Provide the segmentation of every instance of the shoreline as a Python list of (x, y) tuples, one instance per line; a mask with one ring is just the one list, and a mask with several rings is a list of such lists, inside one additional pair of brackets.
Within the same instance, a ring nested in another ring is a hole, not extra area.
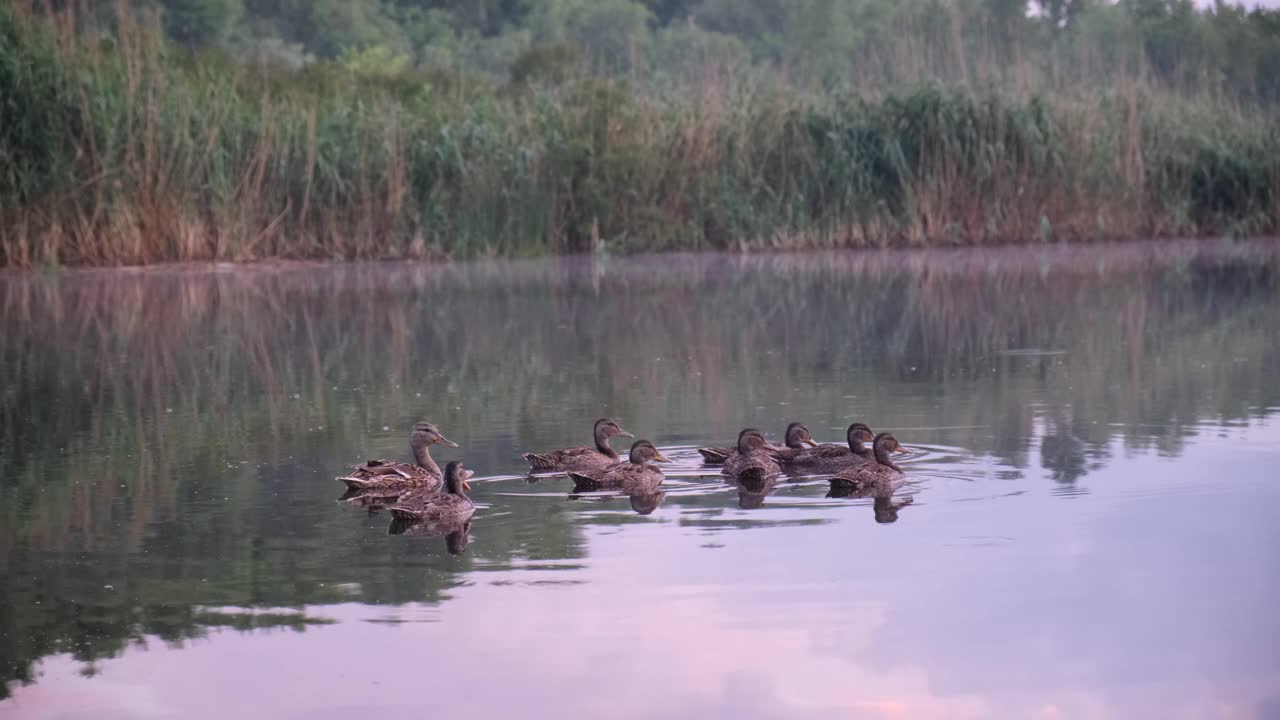
[(822, 248), (754, 248), (746, 250), (678, 250), (622, 254), (604, 253), (563, 253), (531, 257), (449, 258), (316, 259), (268, 258), (237, 261), (168, 261), (131, 265), (61, 265), (45, 267), (0, 267), (0, 280), (46, 277), (137, 276), (208, 276), (241, 274), (282, 275), (317, 270), (357, 272), (428, 270), (460, 267), (511, 267), (547, 265), (624, 265), (629, 261), (687, 259), (720, 260), (751, 264), (781, 260), (802, 262), (840, 257), (858, 259), (866, 266), (882, 264), (887, 268), (908, 261), (940, 261), (962, 256), (968, 266), (975, 258), (1005, 266), (1033, 259), (1056, 270), (1065, 265), (1114, 260), (1171, 262), (1183, 256), (1220, 257), (1253, 253), (1272, 261), (1280, 256), (1280, 235), (1239, 238), (1138, 238), (1122, 240), (1039, 242), (1013, 242), (1004, 244)]

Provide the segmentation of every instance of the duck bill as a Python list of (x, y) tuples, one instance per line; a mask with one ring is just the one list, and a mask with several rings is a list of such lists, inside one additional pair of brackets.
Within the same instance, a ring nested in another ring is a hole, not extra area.
[(448, 439), (442, 435), (437, 435), (437, 443), (446, 447), (453, 448), (457, 448), (460, 446), (458, 444)]
[(667, 463), (672, 462), (660, 453), (655, 453), (654, 460), (658, 462)]
[(469, 482), (465, 478), (461, 485), (463, 490), (469, 493), (472, 489)]
[(903, 454), (909, 453), (912, 451), (904, 446), (900, 446), (893, 452)]
[(812, 447), (818, 447), (820, 444), (811, 438), (810, 438), (803, 441), (807, 444)]
[(629, 432), (624, 431), (619, 428), (618, 436), (620, 437), (634, 439), (635, 435)]

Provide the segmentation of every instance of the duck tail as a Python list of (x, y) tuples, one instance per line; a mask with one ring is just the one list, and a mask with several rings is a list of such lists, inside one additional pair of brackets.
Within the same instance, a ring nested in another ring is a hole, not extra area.
[(545, 471), (554, 470), (556, 466), (556, 462), (554, 458), (544, 454), (531, 453), (527, 453), (522, 456), (530, 465), (532, 470), (537, 471)]
[(721, 465), (726, 461), (729, 453), (723, 449), (717, 448), (699, 448), (697, 451), (701, 454), (704, 460), (704, 464), (711, 465)]
[(415, 521), (420, 519), (421, 515), (413, 510), (402, 506), (391, 506), (388, 511), (396, 521)]
[(601, 487), (601, 483), (597, 479), (585, 474), (574, 472), (567, 473), (574, 484), (574, 491), (593, 491), (597, 490)]
[(350, 490), (361, 490), (369, 488), (369, 479), (352, 476), (340, 476), (335, 479), (344, 483), (345, 483)]

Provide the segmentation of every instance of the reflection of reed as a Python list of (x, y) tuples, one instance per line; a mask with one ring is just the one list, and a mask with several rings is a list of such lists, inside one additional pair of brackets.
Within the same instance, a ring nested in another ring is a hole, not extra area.
[[(555, 443), (545, 421), (572, 408), (606, 406), (635, 425), (675, 432), (730, 430), (752, 418), (755, 407), (782, 398), (837, 418), (847, 413), (842, 390), (857, 388), (859, 407), (880, 408), (887, 427), (910, 418), (943, 417), (948, 424), (986, 426), (967, 440), (972, 448), (1023, 463), (1036, 399), (1066, 407), (1087, 444), (1102, 445), (1115, 428), (1084, 421), (1102, 418), (1122, 425), (1126, 438), (1175, 451), (1184, 427), (1208, 411), (1236, 418), (1277, 398), (1262, 369), (1276, 353), (1276, 336), (1267, 330), (1276, 299), (1276, 253), (1258, 245), (1217, 248), (1131, 245), (1102, 253), (1083, 249), (670, 257), (650, 261), (570, 259), (450, 266), (416, 264), (255, 267), (226, 273), (210, 268), (8, 276), (0, 291), (0, 311), (7, 333), (0, 379), (10, 390), (0, 400), (6, 488), (45, 488), (33, 506), (7, 524), (41, 546), (88, 546), (106, 533), (122, 479), (128, 479), (130, 541), (136, 544), (147, 523), (173, 516), (175, 484), (168, 480), (182, 463), (216, 448), (237, 448), (254, 438), (274, 458), (307, 444), (302, 430), (320, 426), (349, 446), (366, 446), (368, 428), (404, 424), (423, 415), (470, 435), (518, 437), (523, 448)], [(1026, 348), (1063, 351), (1063, 355), (1009, 356), (1004, 352)], [(911, 392), (925, 380), (931, 382), (928, 398)], [(1044, 383), (1057, 373), (1069, 375), (1071, 383)], [(58, 465), (64, 447), (76, 463)]]
[[(515, 450), (562, 445), (604, 411), (656, 439), (731, 437), (745, 424), (775, 427), (790, 419), (828, 420), (832, 426), (863, 419), (884, 430), (938, 423), (962, 427), (948, 441), (1022, 467), (1038, 434), (1042, 464), (1068, 483), (1103, 459), (1113, 438), (1175, 454), (1201, 418), (1240, 419), (1280, 405), (1272, 369), (1280, 365), (1280, 340), (1274, 324), (1280, 264), (1274, 247), (1161, 244), (1098, 252), (1076, 249), (739, 257), (588, 258), (450, 266), (416, 264), (177, 269), (0, 276), (0, 573), (26, 579), (0, 589), (0, 652), (20, 678), (32, 658), (55, 651), (87, 604), (66, 600), (61, 615), (35, 603), (42, 598), (93, 598), (110, 582), (145, 604), (187, 607), (202, 603), (248, 606), (333, 601), (325, 568), (351, 568), (365, 597), (386, 602), (430, 599), (449, 582), (443, 572), (424, 585), (365, 564), (361, 527), (326, 527), (289, 511), (310, 492), (307, 471), (324, 467), (316, 501), (332, 507), (332, 471), (375, 451), (402, 452), (404, 430), (423, 417), (466, 439), (467, 464), (486, 472), (520, 467)], [(559, 508), (543, 515), (485, 528), (485, 542), (456, 560), (578, 557), (583, 539)], [(140, 625), (163, 627), (163, 618), (132, 618), (125, 607), (104, 609), (102, 644), (85, 657), (113, 653)], [(38, 553), (85, 553), (92, 562), (41, 567)], [(877, 520), (896, 518), (896, 507), (875, 505)], [(631, 506), (643, 514), (660, 497)], [(139, 570), (137, 557), (158, 558)]]

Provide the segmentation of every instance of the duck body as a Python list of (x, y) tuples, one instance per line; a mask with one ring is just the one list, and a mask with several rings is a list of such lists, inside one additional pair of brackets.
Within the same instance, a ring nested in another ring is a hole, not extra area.
[(575, 486), (575, 491), (619, 490), (628, 495), (650, 495), (656, 492), (664, 477), (661, 469), (648, 464), (648, 461), (669, 462), (648, 440), (638, 440), (631, 448), (628, 461), (613, 464), (606, 467), (583, 471), (572, 471), (568, 473)]
[(620, 462), (620, 455), (608, 445), (611, 437), (634, 437), (631, 433), (624, 431), (611, 419), (603, 418), (596, 421), (593, 430), (595, 447), (578, 446), (552, 450), (541, 453), (526, 453), (522, 457), (529, 462), (532, 472), (567, 472), (572, 471), (587, 472), (606, 468)]
[[(779, 444), (765, 441), (764, 449), (775, 455), (790, 452), (797, 452), (809, 446), (817, 446), (808, 429), (801, 422), (791, 422), (784, 433), (785, 444)], [(699, 448), (698, 451), (702, 456), (706, 465), (723, 465), (738, 453), (737, 446), (730, 448)]]
[(877, 465), (860, 465), (840, 472), (830, 479), (832, 497), (870, 497), (886, 494), (890, 495), (904, 484), (906, 478), (901, 472)]
[(416, 424), (410, 439), (411, 450), (415, 458), (415, 463), (390, 460), (370, 460), (363, 464), (352, 467), (352, 473), (336, 478), (353, 491), (384, 491), (393, 493), (416, 489), (433, 492), (438, 492), (442, 486), (442, 472), (430, 454), (429, 447), (434, 444), (457, 448), (457, 444), (445, 438), (432, 423), (421, 422)]
[[(737, 449), (733, 447), (719, 447), (717, 448), (698, 448), (697, 450), (703, 457), (704, 464), (709, 465), (722, 465), (730, 458), (737, 454)], [(766, 449), (775, 452), (782, 452), (790, 449), (786, 445), (772, 442), (766, 442)]]
[(875, 438), (868, 425), (854, 422), (847, 430), (847, 445), (823, 444), (814, 447), (784, 450), (773, 454), (783, 468), (790, 472), (837, 472), (853, 465), (875, 462), (873, 452), (862, 444)]
[(780, 467), (769, 450), (768, 445), (760, 431), (753, 429), (745, 429), (740, 433), (736, 452), (727, 459), (722, 468), (722, 475), (745, 485), (754, 486), (761, 486), (776, 480), (781, 471)]
[(876, 436), (873, 444), (874, 462), (851, 465), (835, 473), (830, 480), (833, 492), (845, 495), (880, 494), (890, 495), (905, 483), (905, 477), (901, 470), (890, 458), (890, 453), (897, 451), (906, 451), (890, 433), (882, 433)]
[(462, 468), (461, 462), (453, 461), (446, 467), (443, 493), (416, 492), (408, 494), (388, 509), (391, 514), (398, 521), (411, 520), (426, 523), (432, 523), (444, 526), (462, 523), (470, 519), (475, 510), (474, 502), (465, 494), (466, 481), (472, 473)]
[(599, 449), (582, 446), (554, 450), (543, 453), (528, 453), (523, 456), (530, 464), (531, 470), (538, 472), (554, 472), (587, 471), (603, 468), (618, 463), (620, 459), (615, 452), (611, 455), (600, 452)]
[(422, 495), (414, 494), (403, 498), (388, 509), (393, 517), (400, 520), (412, 520), (423, 522), (446, 524), (465, 521), (473, 515), (475, 508), (473, 501), (464, 495), (456, 495), (448, 493)]
[(337, 478), (346, 484), (350, 490), (371, 493), (382, 491), (392, 494), (396, 494), (413, 489), (422, 489), (437, 493), (443, 485), (438, 467), (434, 473), (428, 468), (402, 462), (381, 460), (369, 460), (364, 464), (352, 467), (351, 474)]

